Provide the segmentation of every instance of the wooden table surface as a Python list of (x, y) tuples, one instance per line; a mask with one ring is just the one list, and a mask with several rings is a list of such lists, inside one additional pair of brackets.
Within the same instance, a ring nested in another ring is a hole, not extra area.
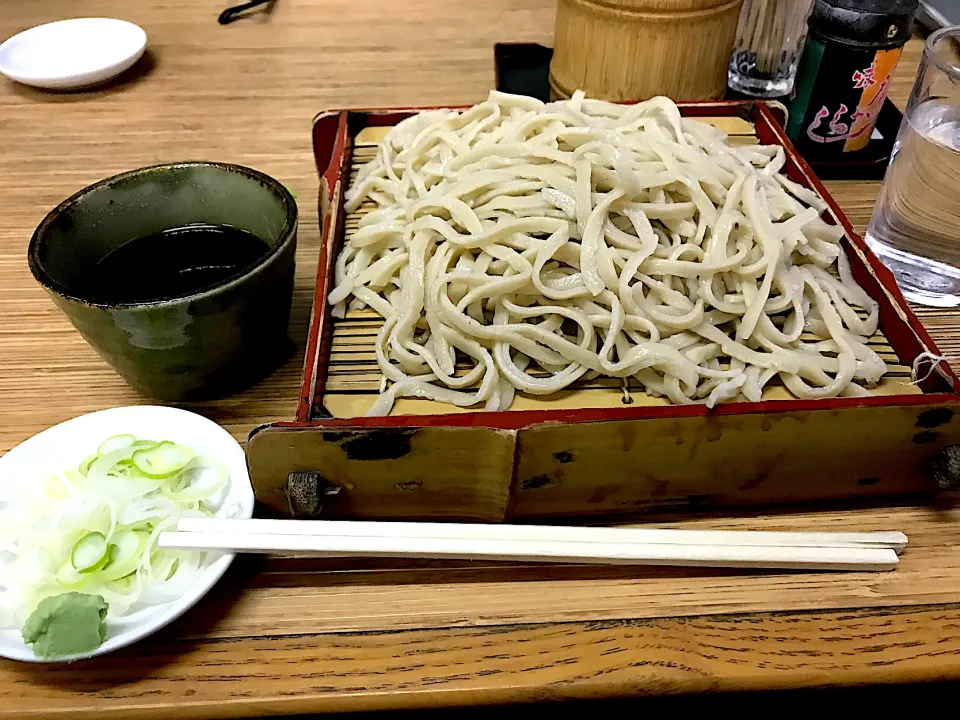
[[(960, 513), (950, 508), (903, 504), (706, 518), (680, 523), (689, 526), (818, 529), (900, 529), (912, 539), (898, 571), (887, 574), (791, 574), (651, 569), (333, 562), (243, 558), (213, 592), (184, 618), (153, 638), (103, 659), (55, 668), (0, 662), (0, 716), (185, 718), (452, 705), (737, 689), (801, 687), (960, 678)], [(292, 333), (302, 349), (318, 249), (317, 184), (310, 151), (310, 118), (323, 108), (460, 104), (482, 100), (493, 81), (492, 46), (497, 41), (552, 42), (554, 0), (397, 0), (393, 3), (349, 0), (278, 0), (272, 12), (221, 28), (215, 20), (223, 5), (206, 0), (35, 0), (0, 3), (0, 38), (42, 22), (73, 15), (124, 17), (141, 24), (149, 35), (150, 55), (121, 85), (81, 94), (46, 94), (0, 82), (0, 453), (52, 424), (91, 410), (143, 402), (88, 348), (29, 276), (25, 254), (30, 234), (49, 208), (81, 187), (117, 172), (161, 161), (206, 158), (252, 165), (290, 185), (300, 197), (301, 225)], [(270, 379), (232, 399), (193, 407), (226, 426), (241, 440), (255, 424), (292, 417), (301, 362), (295, 357)], [(869, 218), (878, 182), (833, 182), (829, 187), (860, 229)], [(957, 355), (960, 313), (922, 314), (943, 351)], [(897, 74), (893, 97), (903, 105), (918, 63), (921, 40), (913, 40)]]

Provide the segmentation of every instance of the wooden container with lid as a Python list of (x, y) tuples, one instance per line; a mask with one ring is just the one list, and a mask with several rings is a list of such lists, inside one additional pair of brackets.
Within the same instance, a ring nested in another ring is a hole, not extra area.
[(721, 98), (725, 90), (727, 68), (743, 0), (558, 0), (553, 60), (550, 67), (551, 92), (555, 97), (564, 98), (581, 88), (590, 97), (614, 101), (639, 100), (663, 94), (677, 100), (700, 100)]

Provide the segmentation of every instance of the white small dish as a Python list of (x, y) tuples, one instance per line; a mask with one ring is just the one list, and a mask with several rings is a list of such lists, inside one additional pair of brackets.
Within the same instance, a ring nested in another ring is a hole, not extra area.
[(63, 90), (87, 87), (109, 80), (132, 66), (144, 53), (147, 37), (145, 31), (134, 23), (110, 18), (74, 18), (33, 27), (10, 38), (0, 45), (0, 72), (15, 81), (42, 88)]
[[(254, 497), (243, 450), (240, 445), (226, 430), (207, 418), (181, 409), (158, 406), (136, 406), (109, 409), (71, 419), (35, 435), (0, 458), (0, 488), (9, 483), (27, 483), (77, 465), (104, 440), (118, 434), (132, 434), (140, 438), (172, 441), (190, 446), (197, 454), (213, 456), (225, 464), (230, 474), (230, 484), (216, 516), (248, 519), (253, 515)], [(16, 660), (35, 662), (63, 662), (98, 656), (129, 645), (165, 626), (178, 618), (206, 594), (226, 571), (235, 555), (225, 553), (213, 560), (184, 595), (172, 602), (149, 607), (123, 618), (111, 618), (109, 612), (106, 621), (108, 636), (102, 645), (89, 653), (53, 660), (37, 657), (29, 646), (24, 643), (18, 630), (0, 629), (0, 656)]]

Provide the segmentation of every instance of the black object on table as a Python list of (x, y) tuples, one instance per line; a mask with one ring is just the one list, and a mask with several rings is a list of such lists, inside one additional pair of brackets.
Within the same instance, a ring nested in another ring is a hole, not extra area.
[[(827, 161), (807, 159), (820, 179), (882, 179), (902, 120), (902, 114), (890, 100), (886, 100), (881, 109), (873, 138), (863, 150), (843, 154), (842, 158)], [(496, 70), (496, 87), (500, 91), (531, 96), (544, 101), (550, 101), (549, 79), (549, 65), (553, 49), (534, 43), (499, 43), (494, 46)], [(729, 97), (745, 97), (730, 92)]]
[(553, 51), (552, 48), (532, 43), (498, 43), (494, 47), (497, 89), (503, 92), (531, 96), (546, 102), (550, 100), (549, 75), (549, 66)]
[(262, 12), (270, 12), (275, 0), (250, 0), (250, 1), (228, 8), (218, 15), (218, 22), (222, 25), (227, 25), (245, 16), (249, 10), (253, 9), (260, 6), (265, 6)]

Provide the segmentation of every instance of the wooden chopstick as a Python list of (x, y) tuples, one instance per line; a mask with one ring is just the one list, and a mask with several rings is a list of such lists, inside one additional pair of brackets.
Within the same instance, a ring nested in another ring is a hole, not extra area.
[(182, 532), (217, 532), (235, 534), (307, 535), (318, 537), (428, 538), (513, 540), (547, 542), (633, 543), (685, 545), (722, 545), (776, 547), (802, 547), (892, 549), (898, 554), (907, 546), (908, 538), (904, 533), (893, 531), (865, 532), (826, 532), (707, 530), (551, 526), (487, 524), (408, 522), (301, 520), (186, 518), (179, 521), (177, 529)]
[(319, 554), (326, 557), (373, 557), (510, 561), (515, 562), (557, 562), (708, 567), (867, 571), (885, 571), (895, 569), (899, 559), (895, 551), (888, 548), (707, 545), (684, 545), (660, 543), (541, 541), (506, 539), (407, 537), (333, 536), (300, 534), (199, 532), (164, 532), (159, 537), (160, 547), (217, 551), (266, 553), (283, 552)]

